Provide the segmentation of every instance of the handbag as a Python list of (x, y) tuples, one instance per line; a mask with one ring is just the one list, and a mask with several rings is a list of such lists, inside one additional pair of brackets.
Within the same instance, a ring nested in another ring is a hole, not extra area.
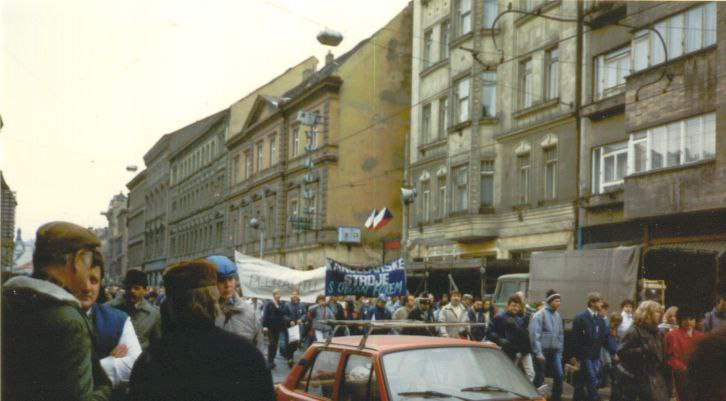
[(300, 342), (300, 324), (289, 327), (288, 327), (287, 331), (288, 339), (288, 343)]

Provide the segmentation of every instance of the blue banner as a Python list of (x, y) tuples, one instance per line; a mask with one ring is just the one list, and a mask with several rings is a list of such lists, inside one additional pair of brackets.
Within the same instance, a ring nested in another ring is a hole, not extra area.
[(405, 266), (401, 258), (381, 266), (361, 267), (350, 266), (327, 258), (326, 264), (325, 285), (325, 295), (345, 296), (350, 295), (357, 295), (371, 297), (376, 297), (380, 295), (391, 296), (399, 296), (407, 294)]

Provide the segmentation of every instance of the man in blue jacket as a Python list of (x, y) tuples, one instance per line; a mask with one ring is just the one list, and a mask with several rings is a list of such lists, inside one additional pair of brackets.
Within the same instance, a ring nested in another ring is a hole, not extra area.
[(558, 310), (561, 303), (561, 296), (555, 290), (548, 290), (545, 307), (534, 314), (531, 319), (528, 327), (535, 361), (535, 378), (533, 384), (537, 387), (541, 386), (544, 381), (545, 371), (549, 372), (553, 378), (552, 396), (550, 400), (557, 401), (561, 400), (563, 381), (562, 355), (564, 343), (564, 331), (563, 322)]
[[(605, 347), (609, 349), (608, 336), (608, 327), (599, 312), (603, 302), (602, 296), (596, 292), (588, 294), (587, 309), (576, 316), (573, 322), (572, 335), (574, 356), (571, 360), (572, 365), (579, 361), (580, 365), (578, 378), (576, 382), (573, 401), (599, 401), (599, 396), (597, 392), (598, 382), (598, 374), (600, 366), (601, 348)], [(612, 353), (616, 350), (608, 350)]]

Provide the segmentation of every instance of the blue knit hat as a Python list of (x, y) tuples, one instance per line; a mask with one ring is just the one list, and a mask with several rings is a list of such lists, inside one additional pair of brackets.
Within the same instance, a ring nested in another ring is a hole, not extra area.
[(223, 280), (229, 277), (234, 277), (237, 273), (237, 267), (235, 263), (227, 257), (222, 255), (213, 255), (206, 258), (206, 259), (214, 264), (217, 268), (217, 272), (218, 280)]

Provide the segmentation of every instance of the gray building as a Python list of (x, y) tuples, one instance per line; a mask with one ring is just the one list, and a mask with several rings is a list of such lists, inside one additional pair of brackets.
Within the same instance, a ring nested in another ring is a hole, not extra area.
[(1, 248), (0, 253), (2, 256), (0, 259), (0, 265), (3, 272), (12, 268), (14, 264), (14, 247), (15, 221), (17, 202), (15, 192), (11, 190), (1, 170), (0, 173), (0, 242)]
[(104, 247), (102, 246), (106, 262), (106, 278), (112, 282), (121, 282), (126, 273), (128, 267), (127, 254), (128, 239), (127, 230), (127, 198), (123, 193), (119, 193), (112, 198), (106, 211), (101, 213), (106, 217), (108, 223), (107, 240)]
[(146, 204), (145, 200), (146, 192), (146, 181), (147, 169), (140, 172), (126, 185), (129, 191), (128, 196), (128, 213), (127, 218), (128, 240), (127, 250), (128, 254), (128, 268), (142, 269), (145, 258), (145, 232), (144, 228), (145, 218), (145, 210)]
[(168, 156), (170, 169), (169, 186), (169, 240), (167, 264), (179, 260), (224, 253), (225, 212), (224, 195), (227, 185), (227, 150), (224, 143), (229, 123), (229, 110), (224, 110), (190, 125), (174, 133), (174, 137), (187, 140), (177, 147), (173, 144)]
[[(666, 290), (666, 304), (679, 304), (687, 298), (699, 293), (702, 310), (711, 309), (711, 296), (719, 284), (724, 291), (726, 236), (726, 114), (724, 107), (726, 83), (723, 77), (726, 70), (726, 4), (714, 2), (594, 2), (585, 7), (585, 16), (592, 28), (584, 36), (583, 93), (582, 123), (580, 224), (578, 246), (586, 248), (610, 247), (625, 244), (643, 246), (643, 270), (645, 278), (677, 283)], [(665, 44), (650, 27), (658, 29)], [(687, 275), (695, 279), (682, 280)]]

